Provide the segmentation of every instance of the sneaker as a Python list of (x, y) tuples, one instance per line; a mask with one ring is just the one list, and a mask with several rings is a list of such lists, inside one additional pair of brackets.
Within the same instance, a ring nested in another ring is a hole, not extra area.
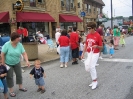
[(67, 68), (67, 65), (65, 63), (65, 68)]
[(99, 58), (99, 59), (103, 59), (101, 55)]
[(96, 66), (99, 66), (99, 64), (96, 64)]
[(88, 86), (91, 87), (93, 86), (93, 82)]
[(95, 80), (92, 85), (92, 90), (96, 89), (98, 84), (97, 80), (96, 82)]
[(60, 68), (63, 68), (63, 65), (61, 63)]

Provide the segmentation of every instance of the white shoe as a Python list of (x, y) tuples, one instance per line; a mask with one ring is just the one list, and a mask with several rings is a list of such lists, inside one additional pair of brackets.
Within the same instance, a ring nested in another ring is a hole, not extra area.
[(63, 65), (61, 63), (60, 68), (63, 68)]
[(109, 57), (112, 58), (112, 56)]
[(96, 66), (99, 66), (99, 64), (96, 64)]
[(93, 82), (88, 86), (91, 87), (93, 86)]
[(99, 59), (103, 59), (101, 55), (99, 58)]
[(67, 65), (65, 63), (65, 68), (67, 68)]
[(92, 90), (93, 90), (97, 88), (98, 82), (96, 81), (94, 81), (92, 86)]

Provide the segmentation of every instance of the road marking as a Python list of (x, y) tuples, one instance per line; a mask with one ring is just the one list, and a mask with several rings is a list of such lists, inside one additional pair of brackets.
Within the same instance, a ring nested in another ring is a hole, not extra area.
[(100, 61), (104, 61), (115, 62), (133, 62), (133, 59), (114, 59), (102, 58), (104, 59), (100, 59)]

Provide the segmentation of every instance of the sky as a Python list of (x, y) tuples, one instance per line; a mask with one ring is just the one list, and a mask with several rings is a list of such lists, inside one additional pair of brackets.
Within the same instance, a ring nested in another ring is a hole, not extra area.
[[(114, 17), (119, 16), (127, 17), (132, 16), (132, 0), (112, 0), (113, 6), (113, 17), (116, 16)], [(111, 0), (102, 0), (105, 4), (105, 6), (103, 8), (103, 13), (107, 14), (110, 19), (111, 15)]]

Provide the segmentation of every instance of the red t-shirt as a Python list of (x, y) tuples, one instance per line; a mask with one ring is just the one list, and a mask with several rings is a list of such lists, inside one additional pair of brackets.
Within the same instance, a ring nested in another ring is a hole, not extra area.
[(60, 47), (65, 47), (69, 46), (69, 38), (66, 36), (60, 36), (58, 40), (59, 42)]
[[(86, 40), (87, 52), (90, 52), (91, 48), (89, 47), (92, 47), (94, 45), (102, 46), (102, 41), (101, 37), (99, 33), (95, 32), (94, 34), (90, 33), (87, 35)], [(95, 52), (93, 53), (99, 53), (100, 51), (100, 49), (96, 48), (97, 49), (91, 49)]]
[(26, 28), (24, 28), (23, 31), (23, 36), (28, 36), (28, 32)]
[(21, 35), (22, 33), (23, 35), (23, 30), (21, 29), (17, 29), (17, 33)]
[(78, 33), (74, 32), (73, 31), (70, 35), (70, 39), (71, 49), (76, 49), (79, 45), (78, 46), (79, 37)]
[(99, 36), (103, 36), (103, 30), (100, 28), (99, 27), (96, 31), (101, 35)]

